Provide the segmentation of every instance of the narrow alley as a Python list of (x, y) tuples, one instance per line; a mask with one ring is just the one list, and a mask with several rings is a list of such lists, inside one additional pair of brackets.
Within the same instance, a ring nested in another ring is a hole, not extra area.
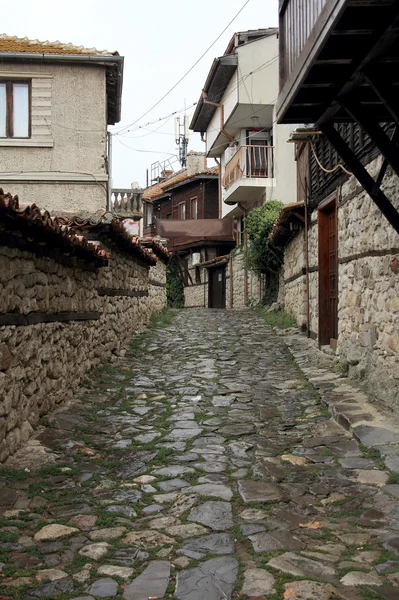
[(174, 598), (181, 600), (223, 600), (254, 597), (275, 600), (305, 600), (399, 598), (399, 516), (395, 475), (386, 470), (379, 453), (362, 446), (332, 418), (318, 393), (299, 368), (282, 337), (275, 337), (262, 319), (249, 310), (235, 312), (196, 310), (178, 312), (172, 320), (135, 337), (125, 356), (89, 378), (68, 407), (44, 420), (33, 439), (0, 469), (2, 598), (29, 600), (44, 598), (91, 600), (96, 597), (135, 600)]

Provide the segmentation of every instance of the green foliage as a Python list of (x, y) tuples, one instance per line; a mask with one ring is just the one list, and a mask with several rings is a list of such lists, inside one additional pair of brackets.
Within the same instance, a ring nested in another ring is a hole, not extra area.
[(166, 277), (167, 306), (173, 308), (184, 308), (184, 286), (178, 265), (177, 259), (172, 259), (167, 268)]
[(279, 273), (283, 259), (283, 249), (272, 246), (268, 237), (272, 230), (274, 224), (278, 217), (283, 203), (273, 200), (266, 202), (259, 207), (252, 210), (247, 216), (245, 220), (245, 228), (249, 241), (249, 246), (245, 258), (247, 268), (257, 273)]
[(296, 327), (296, 321), (289, 315), (282, 310), (270, 312), (270, 313), (264, 310), (259, 310), (258, 314), (266, 321), (266, 323), (272, 327), (277, 327), (281, 329), (284, 329), (292, 327)]

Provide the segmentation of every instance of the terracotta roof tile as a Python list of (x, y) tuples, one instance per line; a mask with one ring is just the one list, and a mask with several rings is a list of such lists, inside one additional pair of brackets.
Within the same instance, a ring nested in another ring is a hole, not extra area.
[(110, 52), (106, 50), (99, 50), (95, 48), (86, 48), (82, 46), (77, 46), (70, 43), (63, 43), (59, 41), (51, 42), (47, 40), (46, 41), (32, 40), (26, 37), (24, 38), (19, 38), (16, 36), (10, 36), (6, 34), (0, 34), (0, 52), (32, 53), (49, 54), (77, 54), (103, 56), (108, 56), (117, 55), (117, 52)]
[(218, 256), (214, 258), (207, 261), (202, 262), (197, 266), (206, 267), (219, 263), (223, 264), (227, 263), (230, 258), (230, 254), (226, 255), (220, 256)]
[(36, 204), (30, 204), (23, 207), (20, 206), (18, 196), (13, 196), (0, 188), (0, 222), (5, 222), (7, 227), (11, 225), (13, 229), (23, 231), (26, 226), (32, 231), (39, 242), (45, 242), (47, 238), (51, 244), (62, 249), (68, 247), (82, 252), (88, 261), (90, 258), (100, 260), (105, 266), (109, 257), (108, 253), (82, 236), (78, 235), (71, 229), (59, 221), (56, 217), (52, 217), (47, 211), (42, 211)]
[(163, 181), (147, 188), (144, 190), (142, 198), (145, 200), (150, 200), (156, 197), (161, 195), (169, 188), (176, 184), (181, 183), (194, 177), (199, 177), (202, 175), (206, 176), (213, 175), (218, 175), (219, 168), (216, 166), (194, 174), (195, 175), (189, 175), (187, 169), (181, 170), (173, 174)]

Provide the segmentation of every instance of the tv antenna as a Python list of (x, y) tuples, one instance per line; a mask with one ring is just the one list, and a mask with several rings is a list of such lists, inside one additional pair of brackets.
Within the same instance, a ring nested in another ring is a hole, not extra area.
[(189, 137), (189, 118), (185, 113), (184, 117), (175, 117), (175, 140), (177, 145), (179, 149), (179, 161), (182, 167), (185, 168), (187, 164), (187, 157)]

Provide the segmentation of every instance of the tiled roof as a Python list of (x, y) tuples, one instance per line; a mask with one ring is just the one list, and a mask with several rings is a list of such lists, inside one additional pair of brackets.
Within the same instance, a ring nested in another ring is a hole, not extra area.
[(46, 41), (32, 40), (26, 37), (22, 38), (18, 38), (17, 36), (11, 36), (4, 34), (0, 34), (0, 53), (29, 53), (52, 54), (66, 54), (85, 55), (108, 56), (117, 55), (117, 52), (110, 52), (106, 50), (99, 50), (95, 48), (86, 48), (82, 46), (77, 46), (70, 43), (63, 43), (59, 41), (51, 42), (47, 40)]
[(163, 262), (168, 263), (170, 258), (170, 253), (164, 245), (154, 238), (152, 241), (151, 248), (153, 253), (160, 258)]
[(152, 266), (155, 266), (157, 262), (157, 256), (150, 250), (141, 245), (139, 238), (128, 233), (119, 219), (114, 219), (111, 224), (110, 228), (110, 232), (114, 240), (122, 249), (140, 259), (144, 262)]
[(81, 231), (85, 234), (98, 228), (103, 230), (105, 237), (109, 232), (116, 243), (129, 253), (152, 265), (156, 264), (157, 256), (166, 263), (169, 259), (169, 253), (166, 248), (156, 240), (151, 240), (151, 244), (148, 248), (142, 243), (138, 237), (128, 233), (122, 223), (123, 219), (121, 219), (109, 212), (94, 213), (83, 215), (66, 214), (65, 212), (57, 218), (62, 223), (75, 230)]
[(47, 242), (48, 245), (65, 251), (68, 247), (71, 250), (75, 249), (78, 254), (87, 261), (91, 259), (96, 259), (106, 266), (109, 255), (106, 251), (102, 249), (82, 236), (78, 235), (71, 229), (59, 221), (56, 217), (52, 217), (47, 211), (42, 211), (36, 204), (30, 204), (20, 208), (18, 196), (13, 196), (0, 188), (0, 223), (4, 224), (6, 229), (24, 233), (24, 231), (29, 230), (29, 235), (35, 242), (40, 243)]
[(219, 263), (224, 264), (228, 262), (230, 258), (230, 254), (227, 255), (219, 256), (204, 262), (201, 263), (197, 266), (206, 267), (211, 266), (216, 264)]
[(295, 234), (297, 230), (289, 230), (287, 227), (287, 223), (292, 219), (301, 221), (301, 219), (297, 217), (298, 213), (302, 217), (302, 213), (306, 209), (303, 201), (295, 203), (287, 204), (283, 206), (270, 234), (268, 237), (272, 244), (279, 246), (284, 246)]
[(190, 180), (196, 177), (197, 178), (201, 176), (218, 175), (219, 168), (216, 166), (194, 174), (190, 175), (188, 174), (188, 170), (186, 169), (181, 170), (173, 174), (163, 181), (147, 188), (144, 190), (142, 198), (145, 200), (150, 200), (165, 193), (169, 188), (179, 183), (182, 183), (186, 180)]

